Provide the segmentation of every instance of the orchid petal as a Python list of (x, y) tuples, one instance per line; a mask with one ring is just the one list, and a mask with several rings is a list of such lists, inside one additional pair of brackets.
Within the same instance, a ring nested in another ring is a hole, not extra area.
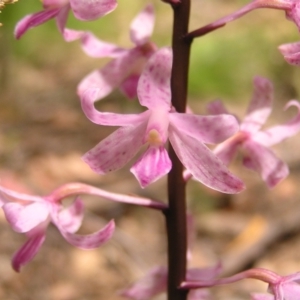
[(281, 52), (284, 57), (284, 58), (289, 64), (299, 66), (300, 64), (300, 42), (294, 42), (296, 43), (292, 43), (284, 44), (278, 47), (279, 51)]
[(57, 222), (59, 222), (60, 226), (60, 227), (64, 229), (64, 231), (72, 233), (76, 232), (80, 227), (82, 223), (84, 211), (84, 206), (82, 201), (77, 197), (73, 203), (67, 208), (58, 213)]
[(239, 146), (241, 145), (241, 143), (238, 138), (233, 137), (218, 145), (217, 146), (213, 151), (213, 152), (225, 165), (229, 165), (229, 164), (235, 155)]
[(169, 139), (178, 157), (186, 168), (192, 174), (194, 178), (210, 188), (226, 193), (234, 194), (244, 190), (244, 185), (241, 180), (234, 176), (225, 166), (205, 145), (191, 137), (185, 135), (176, 130), (176, 132), (173, 128), (169, 130)]
[(140, 76), (139, 74), (133, 74), (129, 76), (128, 76), (119, 87), (121, 91), (127, 98), (132, 99), (137, 97), (137, 89), (138, 83)]
[(172, 164), (167, 152), (164, 146), (156, 147), (150, 146), (144, 154), (139, 159), (130, 170), (138, 180), (142, 188), (143, 188), (156, 181), (165, 175), (171, 170)]
[(89, 151), (82, 157), (85, 162), (89, 165), (91, 169), (100, 174), (104, 174), (121, 168), (133, 158), (143, 144), (144, 142), (144, 134), (146, 125), (147, 124), (143, 123), (137, 126), (132, 126), (124, 127), (120, 128), (103, 140), (97, 145)]
[(171, 98), (170, 81), (172, 61), (172, 51), (168, 48), (162, 48), (153, 54), (148, 61), (142, 73), (139, 81), (138, 86), (137, 92), (140, 104), (150, 109), (156, 109), (156, 108), (169, 110), (171, 104), (170, 102)]
[(212, 101), (207, 105), (207, 109), (208, 113), (214, 115), (225, 114), (229, 114), (228, 110), (226, 109), (221, 100), (215, 100), (213, 101)]
[(70, 5), (66, 4), (68, 5), (66, 5), (60, 9), (60, 11), (56, 17), (56, 23), (59, 30), (64, 37), (64, 32), (68, 16), (70, 8)]
[(219, 143), (223, 141), (231, 136), (237, 132), (239, 128), (236, 118), (228, 114), (222, 115), (217, 115), (203, 116), (190, 114), (178, 113), (170, 113), (169, 118), (172, 126), (179, 128), (181, 132), (185, 133), (185, 134), (203, 142), (212, 144)]
[(50, 19), (56, 17), (59, 13), (61, 9), (62, 8), (55, 8), (53, 9), (49, 9), (42, 11), (29, 15), (26, 16), (18, 22), (15, 28), (14, 34), (17, 39), (21, 38), (22, 35), (25, 34), (28, 29), (35, 27), (44, 23)]
[(167, 276), (168, 272), (167, 267), (157, 266), (150, 270), (145, 276), (134, 283), (129, 287), (123, 290), (120, 294), (124, 297), (137, 300), (146, 300), (150, 299), (156, 295), (166, 290), (167, 284)]
[(293, 101), (289, 101), (285, 107), (285, 109), (290, 108), (288, 107), (295, 106), (298, 110), (297, 115), (291, 120), (285, 124), (275, 126), (268, 129), (264, 131), (261, 131), (255, 134), (252, 139), (257, 142), (265, 146), (271, 146), (281, 142), (283, 140), (296, 134), (300, 131), (300, 104), (298, 101), (292, 100)]
[(92, 249), (98, 248), (106, 242), (111, 238), (113, 233), (114, 233), (115, 225), (114, 221), (112, 219), (105, 227), (98, 231), (92, 234), (86, 235), (80, 235), (71, 233), (66, 231), (62, 228), (58, 226), (58, 228), (65, 239), (72, 245), (81, 249), (87, 250)]
[(97, 19), (109, 13), (114, 10), (117, 6), (117, 4), (116, 0), (70, 0), (70, 4), (74, 14), (77, 19), (85, 21), (89, 21)]
[(241, 131), (249, 132), (253, 133), (258, 131), (267, 119), (271, 112), (273, 99), (273, 89), (272, 85), (270, 81), (264, 78), (260, 77), (254, 77), (254, 90), (252, 98), (245, 118), (241, 124)]
[(17, 203), (12, 202), (4, 204), (3, 209), (6, 218), (9, 223), (12, 227), (14, 231), (19, 232), (27, 232), (31, 230), (38, 225), (48, 219), (49, 213), (49, 208), (47, 204), (38, 202), (33, 203), (28, 205), (24, 205)]
[(154, 26), (155, 18), (153, 5), (152, 4), (148, 4), (134, 19), (131, 24), (130, 31), (130, 37), (133, 43), (139, 46), (145, 44), (149, 39), (152, 34)]
[(79, 84), (77, 90), (79, 96), (82, 96), (84, 92), (88, 89), (93, 88), (98, 88), (99, 90), (97, 97), (94, 101), (102, 99), (110, 93), (125, 80), (127, 76), (129, 76), (138, 60), (143, 56), (140, 50), (135, 48), (127, 51), (123, 54), (110, 62), (101, 69), (94, 71), (85, 77)]
[(118, 114), (105, 112), (101, 112), (95, 109), (94, 104), (94, 100), (98, 97), (99, 89), (94, 89), (92, 88), (85, 91), (85, 92), (81, 97), (81, 102), (82, 108), (85, 114), (93, 123), (101, 125), (112, 126), (128, 126), (133, 124), (140, 123), (147, 119), (150, 112), (146, 111), (146, 112), (139, 114)]
[(25, 243), (14, 255), (12, 259), (12, 265), (13, 269), (17, 272), (19, 272), (21, 267), (31, 261), (37, 253), (44, 242), (45, 240), (45, 232), (41, 231), (29, 237), (29, 238)]
[(108, 57), (115, 58), (120, 56), (124, 54), (128, 51), (114, 44), (105, 42), (97, 38), (93, 33), (89, 32), (86, 32), (82, 35), (81, 40), (81, 44), (82, 48), (86, 54), (92, 57), (99, 58)]
[(247, 157), (244, 158), (244, 165), (249, 168), (256, 171), (260, 174), (262, 178), (267, 184), (269, 188), (273, 187), (286, 177), (288, 176), (289, 170), (286, 164), (275, 156), (273, 152), (267, 148), (259, 144), (252, 141), (247, 141), (243, 144), (243, 148), (247, 151)]

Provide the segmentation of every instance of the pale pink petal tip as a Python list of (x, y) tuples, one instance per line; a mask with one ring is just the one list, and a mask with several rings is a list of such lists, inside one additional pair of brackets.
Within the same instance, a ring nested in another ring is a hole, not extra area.
[(89, 21), (94, 20), (103, 16), (109, 13), (114, 10), (117, 6), (117, 2), (114, 0), (70, 0), (70, 4), (74, 14), (77, 19), (85, 21)]
[(130, 31), (130, 37), (133, 43), (137, 45), (142, 45), (146, 43), (149, 39), (152, 34), (154, 26), (154, 19), (155, 19), (153, 6), (152, 4), (148, 4), (145, 8), (145, 9), (141, 11), (133, 21), (132, 20)]

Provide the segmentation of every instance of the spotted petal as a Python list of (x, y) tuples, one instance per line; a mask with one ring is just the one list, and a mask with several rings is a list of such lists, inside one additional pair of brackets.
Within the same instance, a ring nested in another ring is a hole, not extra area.
[(190, 114), (174, 113), (169, 114), (170, 121), (174, 127), (180, 128), (180, 131), (192, 137), (202, 141), (202, 142), (212, 144), (219, 143), (230, 137), (238, 131), (239, 127), (236, 118), (232, 116), (227, 114), (223, 115), (217, 115), (203, 116)]
[(74, 14), (77, 19), (85, 21), (89, 21), (97, 19), (109, 13), (114, 10), (117, 6), (117, 4), (116, 0), (70, 0), (70, 4)]
[(169, 139), (177, 155), (188, 171), (192, 174), (194, 178), (210, 188), (226, 193), (234, 194), (244, 190), (244, 185), (242, 181), (229, 172), (229, 171), (221, 161), (203, 144), (195, 139), (184, 134), (181, 134), (179, 130), (176, 130), (172, 127), (169, 131)]
[(143, 144), (144, 134), (147, 125), (143, 123), (138, 126), (132, 126), (124, 127), (120, 128), (113, 133), (88, 152), (83, 156), (83, 160), (91, 167), (91, 169), (100, 174), (104, 174), (121, 168), (133, 158)]
[(169, 110), (171, 103), (170, 104), (171, 99), (170, 80), (171, 76), (172, 54), (171, 50), (168, 48), (163, 48), (158, 51), (154, 53), (148, 61), (142, 73), (138, 84), (138, 88), (137, 92), (140, 104), (150, 109), (156, 109), (156, 108)]

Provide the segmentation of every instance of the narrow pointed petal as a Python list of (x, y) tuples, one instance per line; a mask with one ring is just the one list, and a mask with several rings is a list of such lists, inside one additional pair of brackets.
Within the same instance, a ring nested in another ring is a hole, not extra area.
[(50, 19), (55, 17), (56, 16), (57, 16), (60, 11), (60, 8), (55, 8), (53, 9), (48, 9), (40, 12), (25, 16), (25, 17), (18, 22), (15, 28), (14, 32), (15, 38), (19, 39), (22, 35), (26, 33), (28, 29), (35, 27), (44, 23)]
[(262, 178), (267, 184), (269, 188), (271, 188), (278, 184), (281, 181), (288, 176), (289, 170), (286, 164), (275, 156), (275, 154), (270, 150), (259, 144), (252, 141), (246, 141), (243, 146), (247, 153), (247, 157), (244, 158), (244, 165), (249, 168), (256, 171), (260, 174)]
[[(47, 196), (47, 200), (51, 202), (59, 202), (63, 199), (67, 197), (76, 195), (81, 194), (95, 195), (112, 201), (123, 203), (133, 204), (142, 206), (155, 208), (160, 209), (164, 209), (168, 207), (166, 204), (146, 198), (137, 196), (133, 196), (122, 194), (114, 193), (85, 184), (74, 182), (76, 183), (69, 183), (61, 186), (53, 191)], [(81, 215), (81, 206), (77, 207), (77, 203), (76, 202), (75, 211), (75, 215)], [(75, 205), (75, 203), (72, 204)]]
[(181, 132), (205, 143), (213, 144), (222, 142), (236, 133), (239, 129), (239, 125), (235, 117), (227, 114), (219, 115), (202, 116), (198, 115), (179, 113), (169, 113), (170, 122), (173, 127), (180, 128)]
[(298, 110), (297, 115), (291, 120), (284, 124), (275, 126), (268, 129), (264, 131), (261, 131), (257, 133), (253, 136), (253, 140), (263, 145), (268, 147), (279, 143), (283, 141), (283, 140), (296, 134), (300, 131), (300, 103), (295, 100), (291, 100), (293, 101), (289, 101), (285, 107), (285, 109), (290, 108), (288, 107), (295, 106)]
[(95, 249), (99, 247), (108, 241), (112, 236), (114, 232), (115, 227), (115, 223), (112, 219), (105, 227), (98, 231), (92, 234), (86, 235), (80, 235), (71, 233), (66, 231), (65, 232), (63, 228), (58, 227), (58, 228), (65, 239), (72, 245), (78, 248), (86, 250), (93, 249)]
[(98, 98), (98, 93), (101, 93), (100, 89), (96, 88), (92, 88), (85, 91), (81, 97), (81, 105), (84, 112), (87, 118), (96, 124), (108, 126), (129, 126), (133, 124), (137, 124), (142, 122), (147, 119), (150, 113), (149, 111), (139, 114), (118, 114), (106, 112), (101, 112), (97, 110), (94, 106), (94, 100)]
[(31, 261), (37, 253), (44, 242), (45, 240), (45, 232), (41, 231), (30, 237), (29, 238), (25, 243), (14, 255), (12, 259), (12, 265), (13, 269), (17, 272), (20, 272), (21, 267)]
[(171, 76), (172, 56), (171, 49), (167, 48), (162, 48), (153, 54), (147, 63), (142, 73), (138, 84), (138, 88), (137, 92), (140, 104), (150, 109), (157, 109), (155, 108), (170, 110), (171, 100), (170, 80)]
[(170, 130), (169, 139), (177, 155), (188, 171), (192, 174), (194, 178), (210, 188), (226, 193), (234, 194), (240, 192), (244, 189), (244, 185), (242, 181), (233, 175), (225, 166), (205, 145), (191, 137), (185, 135), (176, 130)]
[(279, 51), (281, 52), (284, 57), (284, 58), (289, 64), (299, 66), (300, 64), (300, 42), (294, 42), (296, 43), (292, 43), (284, 44), (278, 47)]
[(142, 52), (138, 49), (134, 48), (134, 49), (128, 51), (124, 54), (110, 62), (101, 69), (94, 71), (88, 75), (82, 80), (78, 86), (77, 91), (80, 97), (87, 89), (94, 88), (98, 88), (99, 90), (97, 96), (97, 98), (93, 101), (102, 99), (109, 94), (125, 80), (127, 76), (129, 76), (134, 68), (137, 61), (142, 57)]
[(97, 38), (93, 33), (89, 32), (84, 32), (84, 33), (81, 38), (81, 46), (85, 53), (90, 56), (92, 57), (99, 58), (108, 57), (115, 58), (125, 54), (128, 50), (121, 48), (114, 44), (105, 42)]
[(144, 123), (140, 125), (135, 127), (131, 126), (125, 127), (120, 128), (103, 140), (97, 145), (92, 149), (85, 154), (82, 158), (90, 167), (91, 169), (100, 174), (103, 174), (120, 169), (134, 157), (140, 148), (143, 144), (144, 134), (146, 127)]
[(212, 101), (207, 105), (207, 110), (209, 114), (215, 115), (224, 114), (229, 114), (229, 113), (223, 104), (223, 103), (220, 99)]
[(157, 266), (150, 270), (145, 276), (134, 283), (129, 287), (123, 290), (120, 294), (122, 296), (130, 299), (141, 300), (145, 300), (152, 299), (156, 295), (165, 291), (167, 287), (167, 276), (168, 272), (167, 267), (161, 266)]
[(138, 83), (140, 76), (139, 74), (133, 74), (127, 77), (119, 87), (121, 91), (127, 98), (132, 99), (136, 98), (137, 96), (137, 89)]
[(130, 32), (130, 37), (133, 43), (137, 45), (142, 45), (146, 43), (150, 38), (152, 34), (154, 26), (155, 20), (154, 9), (152, 4), (148, 4), (145, 8), (145, 9), (140, 12), (131, 23)]
[(73, 203), (68, 207), (58, 213), (58, 217), (57, 220), (62, 228), (64, 228), (64, 231), (72, 233), (76, 232), (80, 227), (82, 223), (84, 212), (84, 206), (82, 201), (81, 201), (78, 196)]
[(38, 225), (48, 219), (49, 213), (49, 209), (47, 205), (43, 203), (38, 203), (36, 202), (28, 205), (24, 205), (17, 203), (12, 202), (4, 204), (3, 209), (6, 218), (9, 223), (12, 227), (14, 231), (19, 232), (28, 232)]
[(142, 188), (143, 188), (156, 181), (165, 175), (171, 170), (172, 164), (168, 155), (168, 153), (164, 147), (165, 146), (155, 147), (150, 146), (144, 154), (139, 159), (130, 170), (138, 180)]
[(254, 80), (254, 90), (252, 98), (245, 118), (241, 124), (241, 131), (249, 132), (253, 133), (258, 131), (267, 119), (271, 112), (273, 99), (273, 87), (270, 81), (264, 78), (260, 77), (256, 77)]
[(70, 4), (74, 14), (77, 19), (85, 21), (89, 21), (97, 19), (109, 13), (114, 10), (117, 6), (117, 2), (114, 0), (70, 0)]

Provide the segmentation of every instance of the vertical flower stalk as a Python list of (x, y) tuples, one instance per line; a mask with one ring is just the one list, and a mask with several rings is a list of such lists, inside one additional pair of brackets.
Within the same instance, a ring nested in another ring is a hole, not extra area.
[[(187, 237), (186, 218), (185, 183), (182, 176), (183, 170), (182, 164), (176, 155), (171, 145), (169, 145), (169, 156), (172, 162), (172, 168), (168, 176), (168, 186), (169, 208), (166, 212), (166, 217), (168, 240), (168, 300), (185, 300), (187, 297), (187, 291), (181, 290), (179, 288), (180, 283), (185, 279), (186, 269)], [(177, 112), (185, 112), (186, 106), (189, 60), (191, 41), (183, 38), (188, 32), (188, 27), (190, 11), (190, 0), (182, 0), (181, 3), (172, 3), (174, 17), (173, 26), (172, 49), (173, 47), (173, 62), (171, 80), (171, 84), (172, 104), (175, 108)]]

